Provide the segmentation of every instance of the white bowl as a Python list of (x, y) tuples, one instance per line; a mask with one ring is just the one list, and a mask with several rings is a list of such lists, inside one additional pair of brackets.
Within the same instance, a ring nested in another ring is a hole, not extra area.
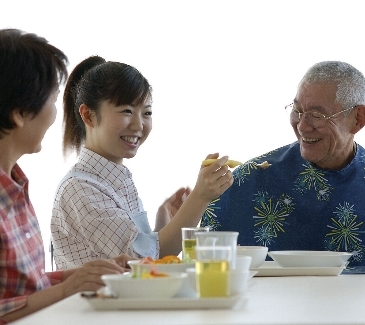
[(179, 290), (184, 280), (188, 275), (185, 273), (168, 273), (168, 277), (140, 278), (133, 277), (131, 273), (125, 273), (123, 274), (118, 274), (102, 275), (102, 279), (110, 291), (120, 298), (169, 298), (174, 296)]
[(293, 251), (272, 251), (267, 254), (278, 264), (283, 267), (338, 267), (345, 266), (348, 260), (352, 255), (352, 253), (345, 252), (329, 251), (308, 251), (300, 250), (296, 251), (292, 250)]
[(132, 272), (138, 275), (139, 275), (145, 271), (150, 272), (152, 268), (153, 269), (159, 272), (164, 272), (162, 273), (171, 272), (184, 272), (188, 268), (194, 267), (196, 263), (183, 263), (161, 264), (154, 264), (150, 263), (146, 264), (141, 262), (143, 260), (131, 260), (127, 262), (130, 265)]
[(267, 256), (268, 252), (268, 247), (262, 246), (237, 246), (237, 251), (236, 249), (237, 256), (251, 256), (252, 258), (251, 264), (250, 267), (251, 269), (260, 267), (264, 262)]

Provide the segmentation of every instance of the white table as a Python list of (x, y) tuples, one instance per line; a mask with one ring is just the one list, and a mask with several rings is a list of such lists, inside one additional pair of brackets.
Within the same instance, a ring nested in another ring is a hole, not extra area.
[(215, 324), (219, 325), (226, 324), (318, 324), (324, 325), (347, 324), (365, 324), (365, 275), (341, 275), (339, 276), (309, 276), (287, 277), (259, 277), (251, 279), (249, 289), (245, 299), (241, 305), (234, 309), (204, 310), (128, 310), (97, 311), (93, 310), (87, 301), (78, 294), (13, 323), (18, 325), (33, 324), (66, 325), (80, 324), (97, 325), (131, 324), (167, 325)]

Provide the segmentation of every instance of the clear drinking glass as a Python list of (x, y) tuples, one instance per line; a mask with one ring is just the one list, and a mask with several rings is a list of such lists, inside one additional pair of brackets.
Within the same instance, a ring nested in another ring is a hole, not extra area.
[(236, 269), (236, 258), (237, 244), (237, 240), (239, 233), (231, 231), (211, 231), (205, 233), (199, 232), (201, 233), (196, 233), (197, 246), (228, 246), (232, 248), (232, 253), (230, 261), (230, 265), (231, 269)]
[(209, 232), (210, 227), (186, 227), (182, 228), (182, 258), (185, 260), (194, 260), (196, 257), (195, 253), (196, 239), (196, 233), (204, 232)]
[(211, 297), (226, 297), (230, 295), (230, 264), (232, 253), (231, 246), (195, 246), (196, 258), (195, 264), (196, 278), (196, 285), (197, 293), (200, 298)]

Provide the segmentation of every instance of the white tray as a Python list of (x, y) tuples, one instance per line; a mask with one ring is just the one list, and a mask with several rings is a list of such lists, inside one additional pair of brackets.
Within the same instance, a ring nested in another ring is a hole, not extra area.
[(339, 267), (294, 267), (288, 268), (279, 266), (276, 262), (272, 261), (265, 261), (263, 265), (258, 268), (251, 269), (251, 271), (255, 271), (259, 272), (254, 277), (286, 276), (336, 276), (340, 275), (343, 270), (344, 270), (345, 266)]
[(149, 299), (143, 299), (137, 298), (131, 299), (109, 298), (85, 297), (94, 310), (130, 310), (153, 309), (225, 309), (234, 308), (244, 297), (240, 295), (238, 296), (234, 296), (223, 298), (177, 298)]

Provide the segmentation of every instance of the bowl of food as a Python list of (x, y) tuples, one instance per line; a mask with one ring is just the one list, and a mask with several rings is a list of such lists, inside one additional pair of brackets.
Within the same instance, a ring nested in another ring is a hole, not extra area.
[(237, 256), (251, 256), (252, 258), (250, 266), (251, 270), (259, 267), (263, 264), (266, 259), (268, 252), (268, 247), (262, 246), (237, 246), (237, 248), (236, 252)]
[(187, 263), (182, 260), (178, 257), (173, 255), (169, 255), (164, 257), (160, 259), (154, 260), (152, 258), (148, 257), (142, 259), (136, 260), (132, 260), (128, 261), (128, 264), (131, 268), (132, 272), (138, 276), (144, 272), (149, 272), (153, 270), (160, 272), (184, 272), (188, 268), (194, 267), (196, 265), (193, 262)]
[(136, 277), (133, 273), (116, 274), (102, 275), (102, 280), (110, 291), (119, 298), (149, 298), (153, 299), (160, 298), (170, 298), (177, 294), (184, 281), (187, 277), (187, 273), (155, 273), (145, 273), (140, 277)]
[(291, 250), (287, 251), (270, 251), (268, 254), (277, 264), (283, 267), (340, 267), (345, 266), (348, 260), (352, 255), (352, 253), (345, 252), (329, 251), (317, 251), (295, 250)]

